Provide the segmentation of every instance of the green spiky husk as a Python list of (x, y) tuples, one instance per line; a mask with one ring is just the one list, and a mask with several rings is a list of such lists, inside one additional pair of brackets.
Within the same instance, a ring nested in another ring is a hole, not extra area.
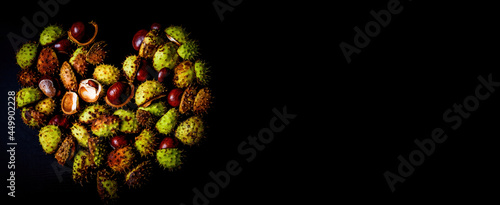
[(42, 127), (39, 132), (39, 140), (45, 153), (49, 154), (53, 154), (57, 149), (62, 139), (62, 135), (61, 131), (58, 126), (52, 125), (48, 125), (43, 127)]
[(97, 136), (102, 137), (108, 138), (114, 136), (120, 128), (120, 119), (118, 116), (112, 115), (103, 115), (95, 120), (92, 125), (91, 128), (92, 133)]
[(36, 111), (40, 112), (47, 116), (49, 116), (53, 114), (57, 106), (55, 100), (51, 98), (45, 98), (37, 103), (35, 106)]
[(154, 115), (154, 116), (159, 117), (163, 116), (168, 110), (166, 103), (164, 101), (161, 101), (153, 103), (147, 107), (139, 107), (138, 110), (144, 110), (149, 112)]
[(16, 99), (17, 107), (20, 108), (29, 105), (38, 101), (43, 98), (43, 94), (40, 89), (39, 89), (35, 87), (25, 87), (18, 91), (16, 95)]
[(33, 107), (23, 107), (21, 113), (21, 117), (24, 123), (29, 126), (33, 128), (37, 128), (42, 126), (46, 124), (47, 118), (48, 117), (44, 114), (40, 112), (36, 111), (37, 110)]
[(157, 30), (150, 30), (145, 36), (142, 43), (139, 49), (139, 56), (143, 58), (150, 59), (152, 59), (158, 47), (164, 43), (164, 39), (159, 35), (159, 31)]
[(140, 131), (139, 126), (139, 124), (137, 120), (134, 112), (129, 110), (118, 109), (112, 114), (119, 117), (121, 121), (120, 124), (120, 128), (119, 130), (124, 133), (137, 133)]
[(95, 104), (94, 104), (85, 108), (80, 114), (78, 119), (80, 123), (87, 124), (91, 124), (94, 120), (103, 115), (106, 115), (111, 113), (105, 105)]
[(173, 83), (176, 87), (181, 88), (185, 88), (189, 86), (193, 81), (195, 77), (195, 73), (193, 65), (194, 64), (190, 61), (184, 61), (176, 66), (174, 70), (174, 74)]
[(75, 137), (75, 138), (80, 146), (87, 148), (88, 146), (88, 139), (90, 138), (90, 134), (88, 130), (82, 124), (78, 123), (74, 123), (72, 127), (70, 129), (72, 136)]
[(195, 72), (197, 81), (199, 84), (204, 86), (208, 85), (208, 84), (210, 80), (210, 68), (205, 61), (197, 60), (194, 65)]
[(88, 152), (84, 150), (80, 149), (76, 154), (74, 157), (72, 175), (74, 181), (79, 184), (83, 185), (83, 183), (88, 183), (92, 177), (92, 173), (93, 174), (91, 165), (90, 156)]
[(26, 69), (31, 67), (34, 65), (37, 58), (38, 48), (38, 44), (34, 42), (28, 42), (23, 44), (17, 52), (16, 55), (16, 61), (19, 66), (23, 69)]
[(40, 44), (43, 46), (53, 43), (60, 38), (64, 36), (64, 31), (62, 27), (57, 25), (52, 25), (45, 27), (41, 34), (40, 35)]
[(186, 145), (190, 145), (190, 146), (198, 143), (204, 136), (204, 123), (202, 119), (198, 116), (193, 116), (180, 123), (177, 127), (175, 133), (176, 138), (184, 144)]
[(110, 150), (109, 143), (108, 141), (103, 139), (104, 138), (96, 137), (90, 137), (88, 141), (88, 145), (90, 153), (91, 161), (92, 164), (97, 167), (100, 167), (105, 164), (107, 155), (108, 154)]
[(187, 60), (195, 60), (200, 54), (198, 42), (193, 40), (188, 40), (188, 41), (182, 44), (177, 50), (177, 52), (182, 59)]
[(153, 59), (153, 66), (157, 72), (164, 68), (173, 69), (174, 67), (177, 63), (179, 55), (177, 53), (178, 46), (176, 45), (172, 42), (167, 42), (159, 47), (155, 53)]
[(182, 157), (183, 159), (182, 153), (183, 151), (178, 148), (168, 148), (164, 149), (159, 149), (156, 153), (156, 157), (157, 161), (162, 168), (165, 169), (172, 171), (176, 169), (179, 169), (182, 163)]
[(123, 63), (122, 68), (126, 77), (129, 82), (134, 82), (137, 73), (140, 67), (141, 60), (139, 59), (137, 55), (132, 55), (127, 57)]
[(177, 123), (177, 121), (179, 114), (178, 110), (175, 108), (171, 108), (168, 112), (159, 119), (155, 126), (159, 133), (161, 133), (167, 135), (171, 133), (175, 127)]
[(146, 157), (151, 156), (154, 154), (158, 139), (153, 131), (148, 129), (144, 129), (135, 139), (135, 147), (139, 152), (141, 156)]
[(114, 173), (111, 171), (106, 170), (108, 169), (102, 169), (97, 172), (97, 190), (100, 197), (104, 202), (108, 204), (112, 204), (116, 202), (119, 198), (119, 185), (118, 180)]
[(116, 67), (112, 65), (102, 64), (96, 67), (93, 74), (93, 78), (101, 83), (101, 84), (109, 86), (115, 83), (119, 80), (120, 76), (120, 70)]
[(167, 91), (163, 84), (157, 81), (153, 80), (148, 80), (139, 85), (138, 87), (135, 94), (135, 103), (139, 106), (140, 106), (146, 102), (162, 94)]
[(183, 27), (179, 26), (174, 26), (172, 25), (164, 29), (164, 31), (165, 33), (176, 41), (181, 44), (185, 43), (189, 38), (189, 34)]

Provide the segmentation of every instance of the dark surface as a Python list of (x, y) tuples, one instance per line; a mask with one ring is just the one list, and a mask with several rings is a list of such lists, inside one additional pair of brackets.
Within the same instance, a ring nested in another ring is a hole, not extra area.
[[(500, 81), (496, 64), (497, 48), (496, 16), (487, 4), (445, 3), (441, 4), (418, 1), (400, 1), (405, 9), (399, 14), (393, 15), (390, 23), (348, 64), (339, 48), (339, 42), (353, 43), (354, 26), (362, 27), (373, 18), (369, 11), (385, 9), (388, 1), (317, 3), (271, 3), (263, 1), (245, 1), (226, 14), (222, 23), (210, 1), (199, 3), (188, 1), (155, 5), (146, 1), (120, 5), (105, 5), (71, 1), (49, 20), (50, 24), (58, 23), (68, 29), (73, 21), (95, 21), (99, 23), (99, 39), (107, 41), (111, 50), (108, 62), (118, 66), (129, 55), (135, 53), (130, 43), (136, 31), (149, 28), (151, 23), (183, 25), (200, 41), (203, 57), (214, 67), (213, 86), (216, 96), (215, 108), (210, 117), (210, 134), (201, 145), (192, 148), (182, 170), (175, 172), (159, 172), (152, 183), (138, 191), (123, 190), (122, 203), (134, 203), (160, 201), (165, 204), (192, 204), (193, 188), (201, 189), (212, 180), (208, 173), (223, 170), (231, 159), (240, 162), (242, 173), (230, 178), (230, 182), (209, 204), (284, 204), (302, 202), (309, 204), (344, 201), (387, 201), (401, 204), (415, 201), (444, 200), (494, 200), (498, 178), (496, 139), (499, 133), (500, 99), (498, 92), (491, 94), (455, 131), (442, 119), (443, 113), (474, 93), (479, 77), (492, 74), (493, 81)], [(72, 181), (70, 172), (65, 172), (61, 181), (52, 166), (56, 162), (53, 156), (44, 154), (38, 142), (37, 132), (25, 126), (17, 113), (16, 118), (16, 202), (35, 199), (40, 202), (82, 204), (100, 202), (92, 185), (82, 187)], [(40, 9), (33, 1), (2, 7), (1, 46), (1, 107), (7, 107), (7, 91), (20, 89), (14, 77), (20, 69), (15, 63), (14, 50), (4, 35), (9, 32), (20, 34), (23, 15), (29, 18)], [(397, 172), (399, 154), (407, 158), (409, 153), (417, 148), (413, 140), (429, 138), (435, 127), (442, 127), (449, 138), (437, 146), (435, 152), (425, 160), (405, 182), (397, 185), (394, 194), (390, 190), (383, 175), (385, 171)], [(239, 144), (269, 125), (274, 108), (280, 110), (284, 107), (297, 116), (281, 133), (276, 133), (273, 141), (250, 162), (246, 162), (247, 155), (240, 155), (237, 148)], [(2, 178), (8, 178), (7, 155), (2, 151)], [(7, 136), (6, 111), (0, 116), (2, 136)], [(7, 151), (6, 138), (2, 137), (1, 149)], [(8, 190), (3, 188), (2, 194), (7, 195)]]

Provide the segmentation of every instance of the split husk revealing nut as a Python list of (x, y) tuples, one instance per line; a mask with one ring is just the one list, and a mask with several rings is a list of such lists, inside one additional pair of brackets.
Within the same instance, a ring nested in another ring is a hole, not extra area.
[(67, 92), (66, 92), (62, 99), (61, 104), (61, 108), (63, 112), (64, 113), (70, 115), (77, 113), (80, 107), (79, 106), (79, 98), (76, 92), (69, 91)]
[(102, 86), (97, 80), (91, 79), (85, 79), (80, 82), (78, 92), (80, 98), (86, 102), (92, 103), (97, 101), (104, 92), (102, 90)]

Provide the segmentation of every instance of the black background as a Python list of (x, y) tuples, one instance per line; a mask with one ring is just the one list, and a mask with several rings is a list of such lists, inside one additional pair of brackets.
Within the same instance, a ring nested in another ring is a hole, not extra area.
[[(137, 30), (147, 28), (154, 22), (186, 26), (200, 42), (203, 56), (214, 68), (213, 85), (216, 95), (215, 109), (211, 116), (209, 137), (202, 145), (194, 148), (181, 172), (160, 172), (152, 183), (140, 191), (125, 191), (121, 201), (131, 203), (156, 201), (166, 204), (191, 203), (194, 187), (200, 189), (211, 180), (207, 173), (223, 170), (229, 160), (239, 160), (242, 170), (209, 204), (242, 204), (333, 203), (343, 201), (379, 201), (405, 203), (417, 201), (494, 200), (498, 189), (497, 146), (494, 142), (499, 134), (500, 98), (495, 92), (454, 132), (442, 119), (443, 113), (455, 103), (462, 104), (464, 98), (474, 93), (480, 75), (486, 78), (491, 73), (494, 81), (500, 81), (496, 63), (498, 39), (496, 15), (491, 5), (478, 3), (402, 1), (403, 12), (392, 16), (391, 22), (348, 64), (338, 46), (343, 41), (353, 45), (354, 26), (362, 27), (373, 19), (369, 12), (387, 8), (387, 1), (354, 1), (277, 3), (245, 0), (220, 21), (211, 1), (153, 2), (143, 1), (106, 4), (102, 2), (74, 1), (60, 7), (58, 14), (48, 22), (62, 24), (66, 29), (75, 21), (96, 21), (99, 25), (99, 39), (106, 40), (111, 50), (108, 63), (120, 65), (126, 56), (136, 53), (131, 46), (131, 38)], [(52, 155), (45, 155), (39, 145), (36, 131), (27, 128), (17, 114), (16, 126), (16, 202), (35, 199), (40, 202), (90, 203), (99, 201), (94, 187), (76, 185), (67, 172), (59, 182), (51, 164), (56, 161)], [(21, 35), (21, 16), (30, 17), (41, 8), (34, 2), (20, 2), (2, 6), (1, 79), (2, 100), (0, 107), (7, 107), (7, 91), (20, 89), (14, 75), (20, 70), (15, 63), (14, 50), (6, 38), (8, 31)], [(383, 176), (385, 170), (397, 173), (398, 155), (406, 156), (417, 147), (412, 141), (430, 137), (431, 130), (441, 126), (449, 136), (446, 142), (437, 146), (434, 154), (426, 159), (406, 181), (396, 186), (396, 192), (391, 192)], [(289, 113), (297, 115), (251, 163), (243, 163), (245, 156), (238, 155), (237, 146), (249, 136), (268, 126), (274, 108), (281, 110), (285, 105)], [(2, 178), (8, 178), (6, 152), (2, 151)], [(2, 136), (7, 136), (6, 111), (1, 114)], [(2, 150), (6, 150), (6, 138), (2, 137)], [(2, 195), (9, 191), (2, 187)]]

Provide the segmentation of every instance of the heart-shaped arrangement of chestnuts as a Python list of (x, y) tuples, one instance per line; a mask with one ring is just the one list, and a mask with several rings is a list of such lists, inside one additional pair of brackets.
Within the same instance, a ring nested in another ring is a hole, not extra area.
[(17, 79), (22, 87), (16, 94), (16, 105), (19, 109), (24, 123), (31, 127), (39, 130), (39, 141), (45, 153), (54, 155), (59, 164), (72, 167), (72, 179), (80, 185), (95, 184), (99, 195), (104, 202), (114, 202), (118, 200), (120, 190), (126, 188), (135, 189), (148, 182), (154, 169), (174, 171), (179, 169), (187, 150), (201, 141), (207, 132), (205, 120), (212, 103), (212, 92), (209, 86), (210, 74), (208, 65), (201, 58), (198, 41), (191, 39), (186, 29), (180, 26), (170, 26), (163, 29), (160, 24), (154, 23), (149, 30), (140, 30), (133, 36), (132, 45), (137, 53), (124, 58), (121, 66), (106, 64), (109, 48), (105, 41), (97, 41), (98, 24), (94, 22), (87, 23), (75, 22), (68, 31), (57, 25), (52, 25), (45, 28), (40, 35), (39, 42), (28, 42), (22, 45), (16, 54), (17, 63), (21, 68)]

